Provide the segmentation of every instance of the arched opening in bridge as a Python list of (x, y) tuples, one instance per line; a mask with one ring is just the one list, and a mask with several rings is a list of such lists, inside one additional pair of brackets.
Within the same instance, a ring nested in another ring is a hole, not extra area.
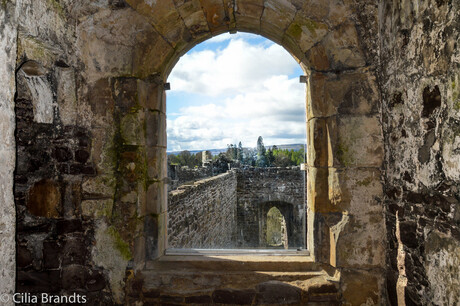
[[(226, 33), (206, 41), (192, 49), (177, 62), (168, 79), (171, 88), (167, 97), (167, 152), (169, 184), (168, 189), (168, 248), (229, 249), (241, 248), (245, 249), (274, 247), (261, 239), (260, 219), (268, 217), (259, 215), (258, 203), (268, 201), (284, 201), (286, 197), (295, 198), (296, 215), (305, 220), (305, 178), (304, 171), (306, 134), (305, 127), (305, 84), (299, 83), (299, 75), (305, 74), (300, 66), (284, 48), (260, 36), (247, 33), (230, 34)], [(305, 237), (305, 221), (301, 221), (301, 226), (292, 230), (300, 232), (299, 236)], [(305, 248), (305, 239), (300, 239), (289, 248)], [(265, 193), (262, 198), (252, 198), (253, 191)], [(288, 248), (288, 240), (281, 238), (283, 248)], [(283, 235), (287, 236), (286, 224)]]
[(270, 247), (277, 247), (288, 248), (288, 242), (286, 225), (286, 221), (284, 217), (281, 213), (278, 208), (272, 207), (267, 214), (267, 226), (266, 230), (267, 240), (267, 245)]

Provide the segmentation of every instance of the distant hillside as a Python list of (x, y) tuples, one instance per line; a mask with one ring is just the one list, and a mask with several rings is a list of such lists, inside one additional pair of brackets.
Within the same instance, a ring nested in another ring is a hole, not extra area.
[[(188, 150), (190, 153), (195, 154), (204, 151), (210, 151), (213, 156), (217, 155), (220, 153), (224, 153), (227, 151), (227, 147), (223, 149), (213, 149), (193, 150)], [(302, 144), (289, 144), (285, 145), (275, 145), (280, 149), (285, 149), (297, 151), (304, 147), (306, 145)], [(167, 152), (168, 156), (169, 155), (171, 154), (176, 155), (183, 151), (170, 151), (172, 152)], [(266, 146), (267, 149), (274, 147), (272, 146)], [(255, 149), (255, 147), (251, 147), (253, 148), (249, 148), (250, 149)], [(248, 149), (248, 147), (243, 148)]]

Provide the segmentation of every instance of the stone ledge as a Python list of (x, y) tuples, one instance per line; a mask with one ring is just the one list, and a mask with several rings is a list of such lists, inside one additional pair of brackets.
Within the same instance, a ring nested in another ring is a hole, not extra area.
[(311, 303), (331, 303), (330, 305), (339, 305), (340, 295), (337, 282), (329, 280), (328, 275), (325, 271), (303, 272), (268, 272), (252, 271), (228, 272), (223, 269), (219, 271), (187, 271), (164, 271), (144, 270), (128, 281), (129, 304), (142, 301), (157, 303), (165, 302), (161, 299), (166, 294), (174, 299), (178, 305), (183, 305), (201, 303), (208, 304), (257, 305), (307, 305)]
[(182, 255), (165, 255), (154, 261), (150, 261), (146, 263), (145, 267), (147, 271), (151, 270), (160, 271), (198, 271), (203, 272), (208, 271), (247, 272), (256, 271), (285, 272), (303, 272), (320, 271), (324, 269), (322, 265), (313, 261), (310, 256), (298, 256), (294, 255), (286, 256), (276, 255), (272, 256), (268, 255), (229, 255), (225, 256), (219, 255), (210, 256)]

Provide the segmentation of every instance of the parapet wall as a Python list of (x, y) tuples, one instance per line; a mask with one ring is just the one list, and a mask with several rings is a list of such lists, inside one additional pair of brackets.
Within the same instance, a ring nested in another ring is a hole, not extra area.
[(237, 180), (237, 176), (235, 171), (228, 171), (230, 172), (196, 182), (192, 185), (184, 185), (169, 193), (168, 202), (168, 227), (169, 247), (176, 248), (228, 248), (232, 246), (232, 242), (236, 229), (236, 210), (237, 196), (236, 192)]

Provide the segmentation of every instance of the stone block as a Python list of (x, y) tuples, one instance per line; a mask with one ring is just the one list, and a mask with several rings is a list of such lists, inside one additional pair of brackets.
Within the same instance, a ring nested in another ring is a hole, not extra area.
[(82, 190), (83, 194), (94, 196), (96, 195), (102, 197), (113, 197), (115, 190), (115, 179), (111, 176), (102, 176), (100, 175), (95, 177), (87, 177), (83, 179)]
[(137, 89), (137, 78), (127, 78), (121, 77), (123, 78), (115, 78), (113, 81), (113, 94), (116, 106), (123, 112), (129, 112), (135, 109), (139, 106), (138, 100)]
[(147, 214), (151, 213), (156, 214), (162, 213), (166, 211), (166, 207), (167, 187), (165, 183), (161, 181), (157, 181), (159, 182), (154, 182), (149, 185), (147, 189), (146, 198), (146, 207), (145, 209)]
[(56, 224), (56, 231), (58, 235), (63, 235), (71, 233), (79, 232), (83, 232), (82, 220), (78, 219), (67, 219), (65, 220), (59, 220)]
[(109, 218), (112, 214), (113, 202), (115, 201), (112, 199), (96, 199), (92, 200), (84, 200), (81, 204), (82, 216), (89, 217), (97, 218), (105, 216)]
[(161, 213), (163, 214), (150, 215), (144, 216), (144, 228), (145, 242), (146, 260), (152, 260), (157, 258), (162, 255), (165, 249), (167, 244), (166, 237), (166, 223), (167, 225), (166, 213)]
[(51, 241), (47, 240), (43, 242), (43, 267), (46, 269), (53, 269), (60, 268), (61, 262), (61, 254), (62, 244), (58, 241)]
[(308, 166), (321, 167), (333, 166), (333, 159), (332, 150), (337, 138), (337, 126), (335, 116), (330, 118), (316, 118), (310, 119), (307, 123), (307, 162)]
[(29, 192), (28, 200), (26, 204), (28, 210), (32, 215), (45, 217), (50, 218), (55, 218), (59, 217), (62, 209), (60, 186), (56, 182), (49, 180), (43, 180), (38, 182), (33, 185)]
[(188, 304), (212, 304), (212, 297), (209, 295), (195, 295), (197, 296), (193, 296), (185, 297), (185, 303)]
[(145, 34), (141, 41), (138, 42), (133, 52), (133, 74), (138, 75), (141, 77), (145, 77), (157, 73), (162, 69), (169, 58), (176, 52), (166, 40), (157, 33), (152, 33), (150, 32)]
[(385, 225), (382, 212), (381, 214), (355, 215), (349, 215), (347, 219), (343, 218), (340, 223), (332, 228), (333, 238), (336, 241), (331, 241), (331, 244), (337, 243), (332, 247), (337, 258), (332, 258), (335, 255), (331, 253), (331, 261), (337, 260), (335, 266), (342, 268), (384, 268), (385, 264), (385, 251), (386, 247), (385, 236), (381, 234), (385, 232)]
[(380, 167), (383, 161), (384, 155), (382, 128), (377, 114), (372, 116), (340, 116), (337, 121), (337, 142), (332, 144), (332, 153), (334, 166), (349, 167)]
[(330, 66), (334, 70), (347, 70), (345, 69), (364, 67), (366, 64), (366, 59), (360, 47), (358, 39), (358, 34), (355, 25), (351, 23), (344, 23), (336, 28), (335, 30), (327, 35), (323, 41), (324, 47), (326, 51)]
[(146, 149), (147, 153), (148, 177), (155, 180), (161, 180), (167, 176), (167, 160), (166, 149), (162, 147), (151, 147)]
[(153, 146), (162, 147), (166, 147), (166, 118), (165, 114), (157, 112), (147, 111), (145, 115), (146, 127), (146, 143), (147, 147), (155, 147)]
[(88, 272), (85, 278), (86, 280), (85, 289), (91, 292), (93, 292), (102, 290), (107, 286), (107, 282), (104, 275), (101, 271), (92, 270), (88, 270)]
[(178, 10), (185, 24), (192, 34), (193, 35), (200, 34), (204, 32), (209, 32), (208, 24), (204, 13), (201, 7), (201, 4), (199, 0), (194, 0), (188, 1), (180, 4), (176, 4)]
[[(343, 3), (342, 1), (336, 0), (333, 0), (329, 1), (329, 9), (327, 13), (327, 18), (330, 23), (334, 27), (342, 23), (343, 23), (349, 19), (352, 14), (351, 9), (352, 11), (352, 6), (347, 3)], [(321, 2), (323, 1), (313, 0), (315, 2)], [(306, 8), (308, 8), (307, 5)]]
[(326, 0), (328, 1), (320, 0), (306, 0), (301, 2), (301, 7), (299, 11), (299, 15), (301, 14), (307, 18), (310, 18), (317, 21), (325, 20), (328, 15), (330, 8), (330, 2), (332, 1)]
[(332, 116), (338, 114), (344, 114), (355, 115), (359, 114), (366, 115), (377, 113), (379, 105), (379, 95), (375, 77), (371, 72), (365, 71), (361, 72), (356, 72), (336, 74), (334, 73), (312, 73), (310, 80), (310, 92), (311, 98), (310, 102), (307, 106), (307, 118)]
[(218, 289), (213, 292), (212, 297), (214, 303), (229, 304), (238, 305), (250, 305), (252, 304), (256, 294), (256, 291), (253, 289), (245, 289), (241, 290), (233, 289)]
[(121, 119), (120, 126), (120, 132), (122, 139), (123, 145), (143, 145), (145, 142), (144, 130), (145, 124), (144, 118), (146, 113), (142, 110), (140, 111), (124, 115)]
[(323, 44), (322, 42), (316, 45), (306, 52), (306, 58), (310, 67), (317, 71), (326, 71), (330, 70), (331, 64), (329, 58), (328, 59), (327, 49)]
[(164, 90), (161, 85), (156, 83), (158, 82), (149, 79), (143, 80), (138, 79), (138, 98), (140, 106), (144, 107), (151, 110), (155, 110), (166, 114), (166, 101), (163, 96)]
[(279, 37), (278, 42), (283, 35), (285, 30), (293, 20), (296, 13), (295, 7), (290, 3), (286, 1), (279, 1), (269, 0), (264, 2), (264, 9), (261, 18), (261, 32), (271, 37)]
[(383, 296), (380, 293), (385, 291), (383, 290), (385, 277), (380, 270), (372, 270), (368, 271), (362, 270), (345, 270), (342, 274), (342, 278), (341, 283), (344, 284), (341, 289), (342, 293), (343, 303), (346, 305), (360, 305), (364, 304), (371, 305), (380, 305), (384, 304)]
[(67, 237), (65, 241), (64, 246), (62, 250), (62, 265), (66, 265), (77, 264), (84, 265), (86, 262), (88, 251), (87, 247), (83, 238), (79, 237)]
[(184, 24), (172, 0), (159, 1), (153, 2), (146, 2), (135, 0), (129, 0), (128, 3), (140, 13), (148, 18), (149, 20), (166, 40), (171, 44), (173, 48), (177, 48), (178, 43), (186, 39), (189, 33)]
[(319, 22), (312, 19), (307, 18), (306, 16), (301, 14), (296, 14), (295, 18), (286, 31), (286, 35), (293, 39), (303, 52), (304, 53), (311, 49), (315, 44), (322, 40), (329, 31), (328, 26), (324, 23)]
[(460, 146), (460, 128), (456, 120), (450, 120), (446, 122), (446, 123), (442, 133), (441, 140), (442, 144), (441, 148), (442, 152), (442, 157), (441, 161), (443, 165), (443, 170), (445, 175), (451, 180), (456, 181), (460, 181), (460, 171), (458, 170), (460, 167), (460, 152), (457, 150)]
[(84, 289), (85, 287), (87, 271), (87, 267), (80, 265), (71, 265), (69, 266), (63, 267), (62, 272), (62, 288), (66, 290), (71, 290)]
[(328, 168), (323, 168), (307, 167), (307, 193), (308, 205), (309, 209), (313, 212), (324, 212), (335, 211), (336, 209), (330, 206), (328, 195)]
[(257, 34), (261, 33), (260, 32), (260, 19), (258, 18), (243, 16), (237, 15), (236, 18), (236, 22), (237, 26), (240, 31), (245, 31)]
[(226, 19), (226, 13), (223, 6), (223, 2), (220, 0), (200, 0), (202, 8), (206, 18), (210, 31), (217, 34), (228, 30), (228, 21), (230, 21)]
[(17, 267), (20, 268), (25, 268), (31, 266), (33, 262), (33, 257), (32, 252), (28, 249), (27, 245), (17, 245), (16, 250), (16, 259)]
[(88, 93), (88, 101), (92, 111), (94, 115), (103, 117), (112, 116), (113, 111), (115, 103), (112, 95), (112, 91), (110, 82), (108, 78), (104, 78), (97, 80), (94, 84), (90, 85)]
[(77, 118), (77, 106), (76, 89), (75, 72), (73, 68), (67, 67), (57, 67), (56, 73), (58, 82), (57, 85), (57, 102), (59, 109), (59, 115), (61, 120), (64, 125), (75, 125)]
[(257, 285), (256, 303), (261, 304), (284, 304), (282, 305), (291, 304), (299, 304), (301, 301), (301, 289), (297, 287), (278, 281), (270, 281)]

